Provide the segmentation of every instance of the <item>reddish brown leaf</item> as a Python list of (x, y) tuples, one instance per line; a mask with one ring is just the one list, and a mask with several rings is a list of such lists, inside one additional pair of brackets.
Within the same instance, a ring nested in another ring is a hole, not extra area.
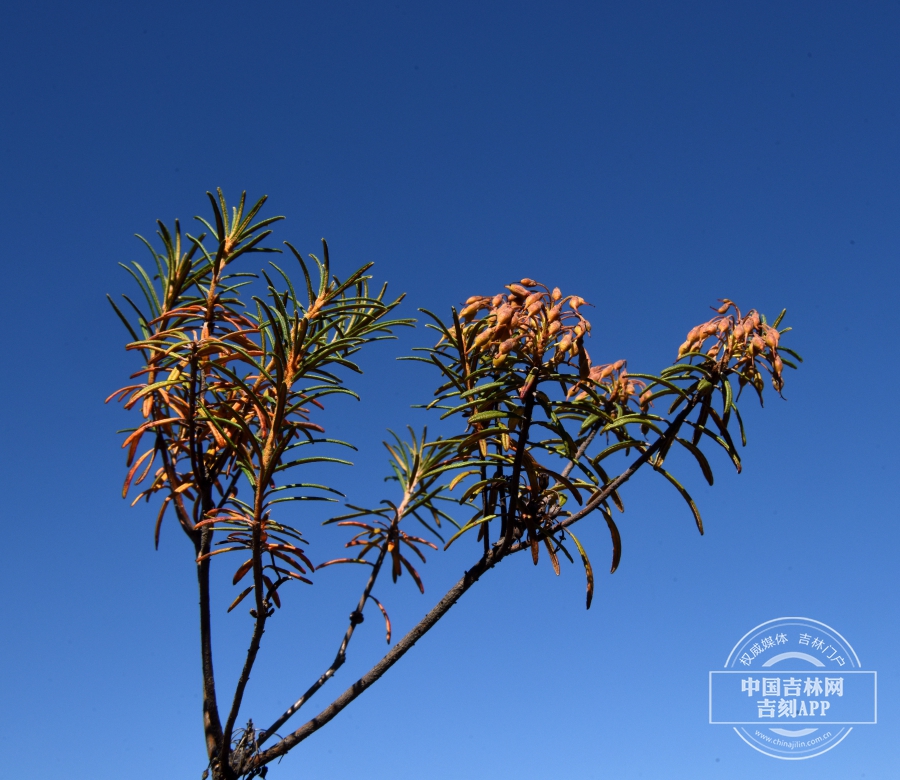
[(252, 567), (253, 563), (253, 559), (248, 559), (238, 568), (233, 578), (233, 585), (238, 583), (247, 573)]
[(251, 586), (245, 589), (232, 603), (228, 608), (227, 612), (231, 612), (255, 587), (251, 585)]
[(391, 636), (391, 623), (388, 614), (383, 606), (375, 597), (370, 594), (369, 598), (373, 600), (376, 604), (382, 613), (384, 617), (386, 625), (386, 640), (388, 644), (390, 644)]

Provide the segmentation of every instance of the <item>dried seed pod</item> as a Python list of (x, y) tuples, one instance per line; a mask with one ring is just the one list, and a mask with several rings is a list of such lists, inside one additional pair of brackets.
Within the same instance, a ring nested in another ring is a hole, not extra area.
[(561, 324), (559, 320), (555, 320), (550, 323), (548, 330), (548, 334), (551, 336), (555, 335), (561, 328)]
[(713, 335), (717, 332), (718, 328), (718, 321), (710, 321), (705, 324), (701, 332), (701, 338), (707, 338)]
[(496, 312), (496, 322), (497, 326), (503, 326), (508, 324), (512, 320), (514, 312), (513, 308), (507, 304), (503, 304)]
[(551, 297), (552, 301), (557, 302), (562, 298), (562, 294), (559, 288), (555, 287), (551, 293)]
[(613, 374), (616, 369), (614, 364), (608, 364), (599, 368), (600, 370), (597, 381), (601, 381), (606, 378)]
[(686, 343), (692, 343), (696, 341), (700, 338), (703, 331), (706, 323), (698, 325), (691, 329), (686, 336)]
[(517, 339), (511, 338), (504, 341), (499, 345), (498, 350), (498, 354), (504, 355), (508, 353), (515, 348), (516, 344), (518, 343)]
[(479, 310), (487, 307), (487, 302), (480, 300), (466, 306), (460, 313), (460, 318), (467, 322), (471, 320)]
[(506, 286), (515, 296), (524, 299), (529, 296), (529, 291), (524, 287), (518, 284), (512, 284)]
[(538, 284), (537, 282), (527, 277), (520, 280), (521, 285), (527, 286), (529, 287), (533, 286), (537, 286)]
[(539, 300), (533, 302), (527, 307), (526, 311), (529, 316), (533, 316), (543, 308), (543, 302)]
[(476, 338), (473, 344), (474, 348), (478, 349), (490, 342), (493, 336), (494, 336), (495, 328), (489, 327), (482, 331)]

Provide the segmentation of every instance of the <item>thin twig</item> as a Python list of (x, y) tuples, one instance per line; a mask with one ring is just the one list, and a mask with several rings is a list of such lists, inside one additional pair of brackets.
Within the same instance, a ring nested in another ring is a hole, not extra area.
[(360, 622), (356, 616), (361, 616), (367, 600), (377, 578), (386, 553), (386, 544), (381, 550), (355, 611), (351, 616), (350, 622), (334, 660), (330, 666), (302, 696), (265, 730), (258, 735), (258, 744), (262, 745), (272, 735), (306, 703), (340, 668), (346, 660), (346, 651), (356, 627)]

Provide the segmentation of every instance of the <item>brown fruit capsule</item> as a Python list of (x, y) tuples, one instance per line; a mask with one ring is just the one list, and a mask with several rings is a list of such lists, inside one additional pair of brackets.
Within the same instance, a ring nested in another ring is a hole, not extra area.
[(551, 297), (554, 302), (558, 301), (562, 298), (562, 294), (559, 288), (555, 287), (552, 292)]
[(460, 318), (466, 321), (471, 320), (474, 316), (484, 305), (480, 302), (475, 302), (465, 307), (460, 313)]
[(494, 328), (487, 328), (478, 335), (473, 344), (473, 347), (477, 349), (482, 347), (490, 341), (494, 334), (495, 330)]
[(509, 323), (512, 319), (514, 313), (512, 307), (507, 304), (503, 304), (496, 312), (496, 322), (497, 326), (503, 326)]
[(517, 343), (517, 339), (511, 338), (502, 342), (498, 348), (499, 354), (504, 355), (508, 353), (513, 349), (514, 349)]
[(537, 286), (537, 282), (527, 277), (520, 280), (520, 283), (525, 286)]
[(529, 297), (529, 291), (524, 287), (518, 284), (512, 284), (506, 286), (514, 295), (523, 299)]
[(494, 332), (494, 340), (498, 341), (502, 341), (507, 339), (510, 335), (510, 329), (508, 325), (503, 325), (495, 327)]

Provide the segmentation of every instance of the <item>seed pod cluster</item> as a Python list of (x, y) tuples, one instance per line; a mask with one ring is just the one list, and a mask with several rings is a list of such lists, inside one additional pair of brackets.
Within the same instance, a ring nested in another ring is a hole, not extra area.
[[(780, 394), (784, 383), (782, 375), (784, 364), (778, 350), (780, 334), (778, 330), (764, 322), (757, 311), (752, 309), (744, 316), (736, 304), (728, 299), (721, 299), (722, 304), (717, 310), (717, 316), (691, 329), (678, 352), (679, 360), (686, 355), (703, 354), (715, 369), (737, 374), (740, 387), (749, 384), (760, 393), (764, 384), (760, 366), (770, 374), (773, 386)], [(711, 338), (713, 343), (706, 346)]]
[(535, 368), (549, 362), (551, 367), (577, 361), (580, 371), (590, 371), (590, 360), (583, 343), (584, 336), (591, 331), (590, 322), (579, 312), (579, 308), (588, 304), (579, 296), (563, 296), (558, 287), (552, 290), (530, 278), (524, 278), (520, 282), (507, 285), (507, 292), (492, 296), (475, 296), (468, 298), (460, 314), (470, 355), (474, 352), (490, 357), (495, 368), (520, 362)]
[[(634, 379), (629, 376), (626, 368), (627, 360), (619, 360), (613, 363), (593, 366), (588, 370), (587, 377), (569, 390), (569, 396), (580, 390), (574, 400), (580, 400), (586, 397), (588, 393), (585, 387), (590, 386), (602, 396), (608, 411), (618, 405), (624, 407), (643, 391), (646, 386), (645, 382), (639, 379)], [(646, 393), (642, 394), (638, 403), (641, 410), (646, 411), (650, 404)]]

